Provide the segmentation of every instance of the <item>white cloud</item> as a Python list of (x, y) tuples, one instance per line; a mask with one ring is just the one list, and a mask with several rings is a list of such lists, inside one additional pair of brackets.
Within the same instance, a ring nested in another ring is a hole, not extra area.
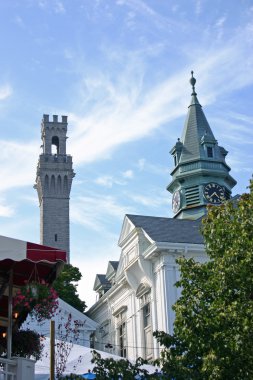
[(130, 207), (117, 203), (117, 201), (114, 197), (110, 196), (104, 196), (97, 195), (93, 196), (84, 196), (76, 198), (72, 200), (70, 213), (72, 222), (83, 225), (93, 230), (102, 232), (106, 230), (106, 224), (111, 220), (117, 220), (122, 221), (123, 214), (129, 213), (133, 211)]
[(36, 163), (39, 154), (38, 151), (38, 142), (22, 143), (24, 142), (12, 142), (8, 141), (0, 140), (0, 149), (1, 153), (0, 158), (0, 174), (1, 178), (0, 187), (0, 192), (5, 191), (11, 188), (24, 186), (31, 185), (35, 180), (36, 172), (35, 174)]
[(119, 185), (126, 185), (126, 182), (119, 179), (117, 179), (112, 176), (108, 175), (103, 175), (105, 176), (101, 176), (95, 179), (95, 183), (102, 186), (109, 188), (111, 188), (114, 184)]
[[(70, 149), (74, 156), (77, 164), (108, 158), (117, 147), (128, 142), (139, 139), (151, 133), (162, 124), (167, 123), (171, 125), (171, 121), (180, 116), (185, 115), (187, 102), (189, 102), (190, 86), (187, 91), (186, 85), (189, 77), (189, 66), (184, 70), (175, 73), (166, 80), (147, 90), (142, 82), (143, 72), (139, 74), (139, 69), (133, 70), (134, 62), (131, 62), (131, 69), (127, 68), (120, 74), (121, 80), (112, 80), (104, 74), (96, 74), (96, 78), (88, 77), (82, 83), (81, 94), (85, 85), (85, 102), (93, 100), (93, 105), (85, 115), (79, 114), (71, 114), (69, 120), (73, 127), (70, 143)], [(252, 42), (249, 38), (250, 34), (248, 26), (235, 35), (225, 46), (219, 47), (216, 46), (201, 50), (189, 52), (189, 57), (198, 57), (190, 63), (197, 75), (197, 90), (201, 95), (201, 103), (205, 105), (214, 102), (220, 96), (253, 83), (253, 56), (247, 53), (252, 47)], [(80, 98), (81, 105), (84, 102)]]
[(127, 170), (124, 172), (122, 174), (123, 177), (129, 179), (133, 178), (134, 174), (132, 170), (128, 169), (130, 170)]
[(101, 176), (103, 177), (99, 177), (94, 181), (99, 185), (100, 185), (110, 188), (113, 186), (114, 180), (113, 182), (113, 177), (111, 176)]
[(55, 5), (54, 9), (56, 13), (65, 13), (66, 11), (66, 10), (62, 2), (58, 0), (55, 1)]
[(5, 84), (0, 87), (0, 100), (4, 100), (10, 96), (11, 96), (13, 91), (12, 90), (12, 86), (11, 88), (10, 84)]
[(198, 16), (202, 11), (202, 0), (196, 0), (195, 7), (195, 12)]
[(0, 199), (0, 217), (10, 217), (14, 215), (14, 210), (12, 206), (6, 205), (4, 200)]
[(15, 23), (22, 28), (26, 27), (25, 26), (25, 24), (22, 18), (18, 15), (17, 15), (14, 20)]
[(157, 195), (151, 196), (146, 196), (142, 194), (129, 194), (129, 198), (130, 198), (135, 202), (144, 206), (147, 206), (149, 209), (159, 207), (163, 205), (167, 205), (170, 204), (171, 196), (168, 192), (168, 196), (155, 196)]
[(139, 159), (137, 163), (137, 167), (140, 171), (144, 171), (155, 174), (165, 176), (163, 175), (167, 175), (169, 172), (169, 168), (166, 168), (157, 164), (156, 165), (154, 164), (149, 163), (146, 159), (142, 158), (140, 159)]

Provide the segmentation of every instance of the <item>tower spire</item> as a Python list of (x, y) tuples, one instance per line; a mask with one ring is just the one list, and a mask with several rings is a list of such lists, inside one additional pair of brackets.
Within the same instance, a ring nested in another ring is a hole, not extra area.
[[(230, 167), (225, 163), (225, 158), (227, 151), (219, 145), (206, 118), (201, 105), (198, 100), (195, 88), (196, 80), (193, 75), (195, 72), (191, 71), (190, 83), (192, 87), (191, 102), (188, 108), (188, 113), (185, 122), (184, 128), (181, 139), (175, 145), (170, 152), (174, 158), (174, 168), (171, 173), (172, 177), (172, 182), (168, 185), (167, 190), (173, 193), (173, 209), (176, 218), (185, 218), (196, 219), (204, 214), (207, 203), (219, 204), (226, 199), (230, 198), (231, 190), (237, 182), (229, 175)], [(210, 192), (213, 196), (208, 195)]]

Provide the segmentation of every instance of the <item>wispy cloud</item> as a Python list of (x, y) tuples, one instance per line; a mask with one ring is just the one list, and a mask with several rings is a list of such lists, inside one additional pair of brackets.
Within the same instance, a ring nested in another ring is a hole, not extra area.
[(9, 84), (5, 84), (1, 86), (0, 87), (0, 101), (5, 99), (11, 96), (13, 91), (11, 85)]
[(125, 178), (130, 179), (134, 177), (134, 173), (133, 170), (129, 170), (131, 169), (127, 170), (121, 174), (123, 175), (122, 176)]
[(140, 171), (144, 171), (155, 174), (161, 175), (163, 176), (168, 174), (169, 173), (169, 169), (164, 167), (160, 165), (156, 165), (149, 162), (144, 158), (140, 158), (137, 163), (137, 167)]
[(66, 10), (63, 4), (64, 3), (58, 0), (55, 1), (54, 9), (56, 13), (62, 13), (62, 14), (66, 12)]
[(35, 175), (36, 162), (38, 158), (38, 142), (32, 142), (28, 143), (9, 141), (0, 140), (0, 149), (1, 153), (0, 158), (0, 177), (1, 175), (0, 190), (1, 192), (5, 191), (11, 188), (24, 186), (32, 184), (35, 180)]
[[(70, 149), (75, 156), (75, 163), (80, 164), (110, 157), (113, 151), (121, 145), (148, 135), (162, 124), (166, 123), (170, 125), (173, 120), (180, 116), (185, 115), (187, 103), (189, 99), (190, 87), (187, 94), (186, 82), (189, 76), (189, 67), (194, 68), (200, 81), (197, 81), (197, 89), (201, 95), (201, 103), (204, 105), (212, 103), (219, 97), (253, 83), (253, 56), (248, 54), (252, 47), (253, 42), (250, 38), (250, 27), (246, 26), (230, 39), (225, 46), (220, 47), (216, 46), (209, 49), (198, 47), (198, 51), (191, 53), (196, 59), (189, 58), (192, 62), (186, 68), (169, 76), (167, 80), (160, 82), (147, 90), (142, 80), (135, 79), (144, 74), (130, 70), (116, 74), (123, 79), (119, 81), (112, 80), (104, 74), (96, 74), (96, 78), (88, 77), (81, 83), (85, 88), (86, 101), (89, 93), (89, 100), (93, 99), (93, 107), (84, 115), (78, 113), (70, 115), (70, 122), (73, 126), (70, 144)], [(80, 103), (84, 102), (80, 97)], [(96, 149), (93, 148), (96, 141)], [(80, 88), (80, 96), (82, 92)]]
[(148, 207), (149, 210), (151, 210), (151, 208), (156, 208), (161, 206), (170, 204), (171, 198), (171, 196), (168, 192), (168, 196), (158, 196), (154, 194), (154, 196), (146, 196), (142, 194), (129, 194), (129, 198), (131, 199), (139, 205), (140, 204), (144, 206)]
[(75, 223), (83, 225), (93, 230), (102, 232), (106, 230), (106, 225), (111, 219), (115, 220), (122, 221), (122, 216), (128, 212), (133, 212), (132, 208), (119, 203), (117, 201), (113, 196), (104, 196), (97, 195), (93, 196), (84, 196), (76, 198), (72, 201), (70, 213), (71, 215), (71, 220)]
[(6, 205), (6, 202), (2, 199), (0, 199), (0, 217), (9, 217), (13, 216), (14, 212), (14, 208), (12, 206), (8, 205)]
[(112, 176), (108, 175), (104, 175), (104, 176), (99, 177), (95, 179), (95, 183), (102, 186), (109, 188), (111, 188), (114, 184), (119, 185), (125, 185), (126, 183), (126, 182), (115, 178)]
[(198, 16), (202, 11), (202, 0), (196, 0), (195, 5), (195, 12)]

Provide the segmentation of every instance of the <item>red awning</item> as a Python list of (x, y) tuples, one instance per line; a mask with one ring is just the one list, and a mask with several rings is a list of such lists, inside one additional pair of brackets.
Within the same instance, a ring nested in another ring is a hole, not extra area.
[(7, 318), (7, 314), (8, 286), (11, 270), (13, 270), (13, 287), (14, 289), (25, 284), (27, 281), (44, 280), (50, 284), (55, 280), (60, 269), (66, 261), (66, 252), (58, 249), (28, 242), (3, 236), (0, 236), (0, 326), (1, 324), (1, 318)]

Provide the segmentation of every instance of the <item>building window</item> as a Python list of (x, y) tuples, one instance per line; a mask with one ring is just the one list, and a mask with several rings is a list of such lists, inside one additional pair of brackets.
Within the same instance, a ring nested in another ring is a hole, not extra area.
[(55, 241), (56, 243), (58, 238), (57, 235), (57, 234), (54, 235)]
[(140, 298), (140, 306), (143, 308), (141, 309), (142, 313), (143, 335), (143, 340), (144, 352), (143, 352), (145, 359), (151, 359), (153, 355), (153, 340), (152, 336), (151, 315), (150, 297), (151, 293), (149, 292), (145, 294)]
[(126, 314), (126, 310), (122, 310), (117, 316), (117, 332), (118, 338), (119, 354), (120, 356), (125, 357), (127, 356), (127, 335)]
[(207, 155), (210, 159), (211, 158), (213, 157), (213, 148), (211, 147), (207, 147)]
[(119, 337), (120, 355), (122, 357), (126, 357), (126, 351), (127, 353), (126, 344), (126, 324), (124, 321), (119, 327)]
[(94, 349), (95, 347), (95, 333), (91, 333), (90, 336), (90, 348)]
[(177, 163), (177, 158), (175, 154), (174, 159), (174, 164), (176, 167)]

